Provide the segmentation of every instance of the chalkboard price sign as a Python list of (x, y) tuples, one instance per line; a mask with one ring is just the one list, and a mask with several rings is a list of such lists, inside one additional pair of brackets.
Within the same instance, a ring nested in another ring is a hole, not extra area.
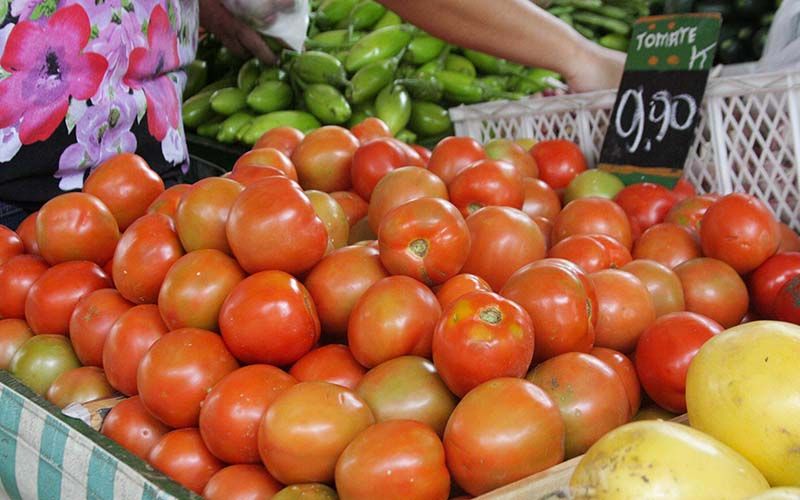
[(689, 14), (674, 16), (660, 16), (640, 19), (634, 26), (626, 67), (601, 152), (599, 168), (615, 173), (627, 183), (650, 181), (672, 186), (681, 175), (688, 151), (693, 141), (709, 70), (713, 60), (721, 20), (717, 14)]

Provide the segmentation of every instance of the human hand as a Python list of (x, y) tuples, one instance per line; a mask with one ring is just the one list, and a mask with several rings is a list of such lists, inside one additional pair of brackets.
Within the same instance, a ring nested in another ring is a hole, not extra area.
[(251, 54), (266, 64), (274, 64), (278, 58), (266, 44), (260, 35), (249, 26), (235, 17), (217, 0), (200, 0), (200, 24), (208, 31), (212, 33), (233, 53), (241, 57), (247, 57)]
[(567, 83), (571, 90), (575, 92), (586, 92), (598, 90), (615, 89), (619, 86), (624, 68), (626, 57), (626, 53), (605, 48), (587, 40), (574, 60), (565, 76)]

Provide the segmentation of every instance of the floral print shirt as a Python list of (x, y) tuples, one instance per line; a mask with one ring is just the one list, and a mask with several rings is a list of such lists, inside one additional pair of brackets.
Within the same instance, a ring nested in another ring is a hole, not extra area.
[(181, 98), (186, 76), (182, 69), (192, 61), (196, 52), (198, 23), (197, 0), (0, 0), (0, 201), (32, 208), (63, 191), (80, 189), (89, 171), (118, 152), (137, 152), (167, 181), (188, 167), (188, 155), (181, 117)]

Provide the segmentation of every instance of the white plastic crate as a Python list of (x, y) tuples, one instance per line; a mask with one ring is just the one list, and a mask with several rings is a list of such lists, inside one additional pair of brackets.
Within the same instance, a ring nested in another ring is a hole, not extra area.
[[(757, 196), (768, 204), (776, 215), (795, 230), (800, 230), (800, 71), (794, 70), (775, 73), (741, 75), (710, 78), (701, 111), (695, 142), (688, 155), (684, 169), (684, 176), (702, 192), (746, 192)], [(482, 142), (498, 137), (511, 138), (533, 137), (538, 140), (560, 138), (572, 140), (578, 144), (593, 167), (596, 163), (615, 100), (616, 90), (590, 93), (494, 102), (451, 108), (450, 115), (454, 123), (456, 135), (470, 136)]]

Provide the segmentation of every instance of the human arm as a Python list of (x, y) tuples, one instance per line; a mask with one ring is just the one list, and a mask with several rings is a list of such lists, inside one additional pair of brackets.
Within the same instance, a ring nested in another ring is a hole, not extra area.
[(277, 58), (258, 33), (246, 24), (235, 17), (221, 4), (220, 0), (199, 0), (200, 10), (200, 24), (207, 30), (217, 36), (224, 45), (235, 54), (245, 58), (251, 54), (265, 63), (270, 64), (275, 62)]

